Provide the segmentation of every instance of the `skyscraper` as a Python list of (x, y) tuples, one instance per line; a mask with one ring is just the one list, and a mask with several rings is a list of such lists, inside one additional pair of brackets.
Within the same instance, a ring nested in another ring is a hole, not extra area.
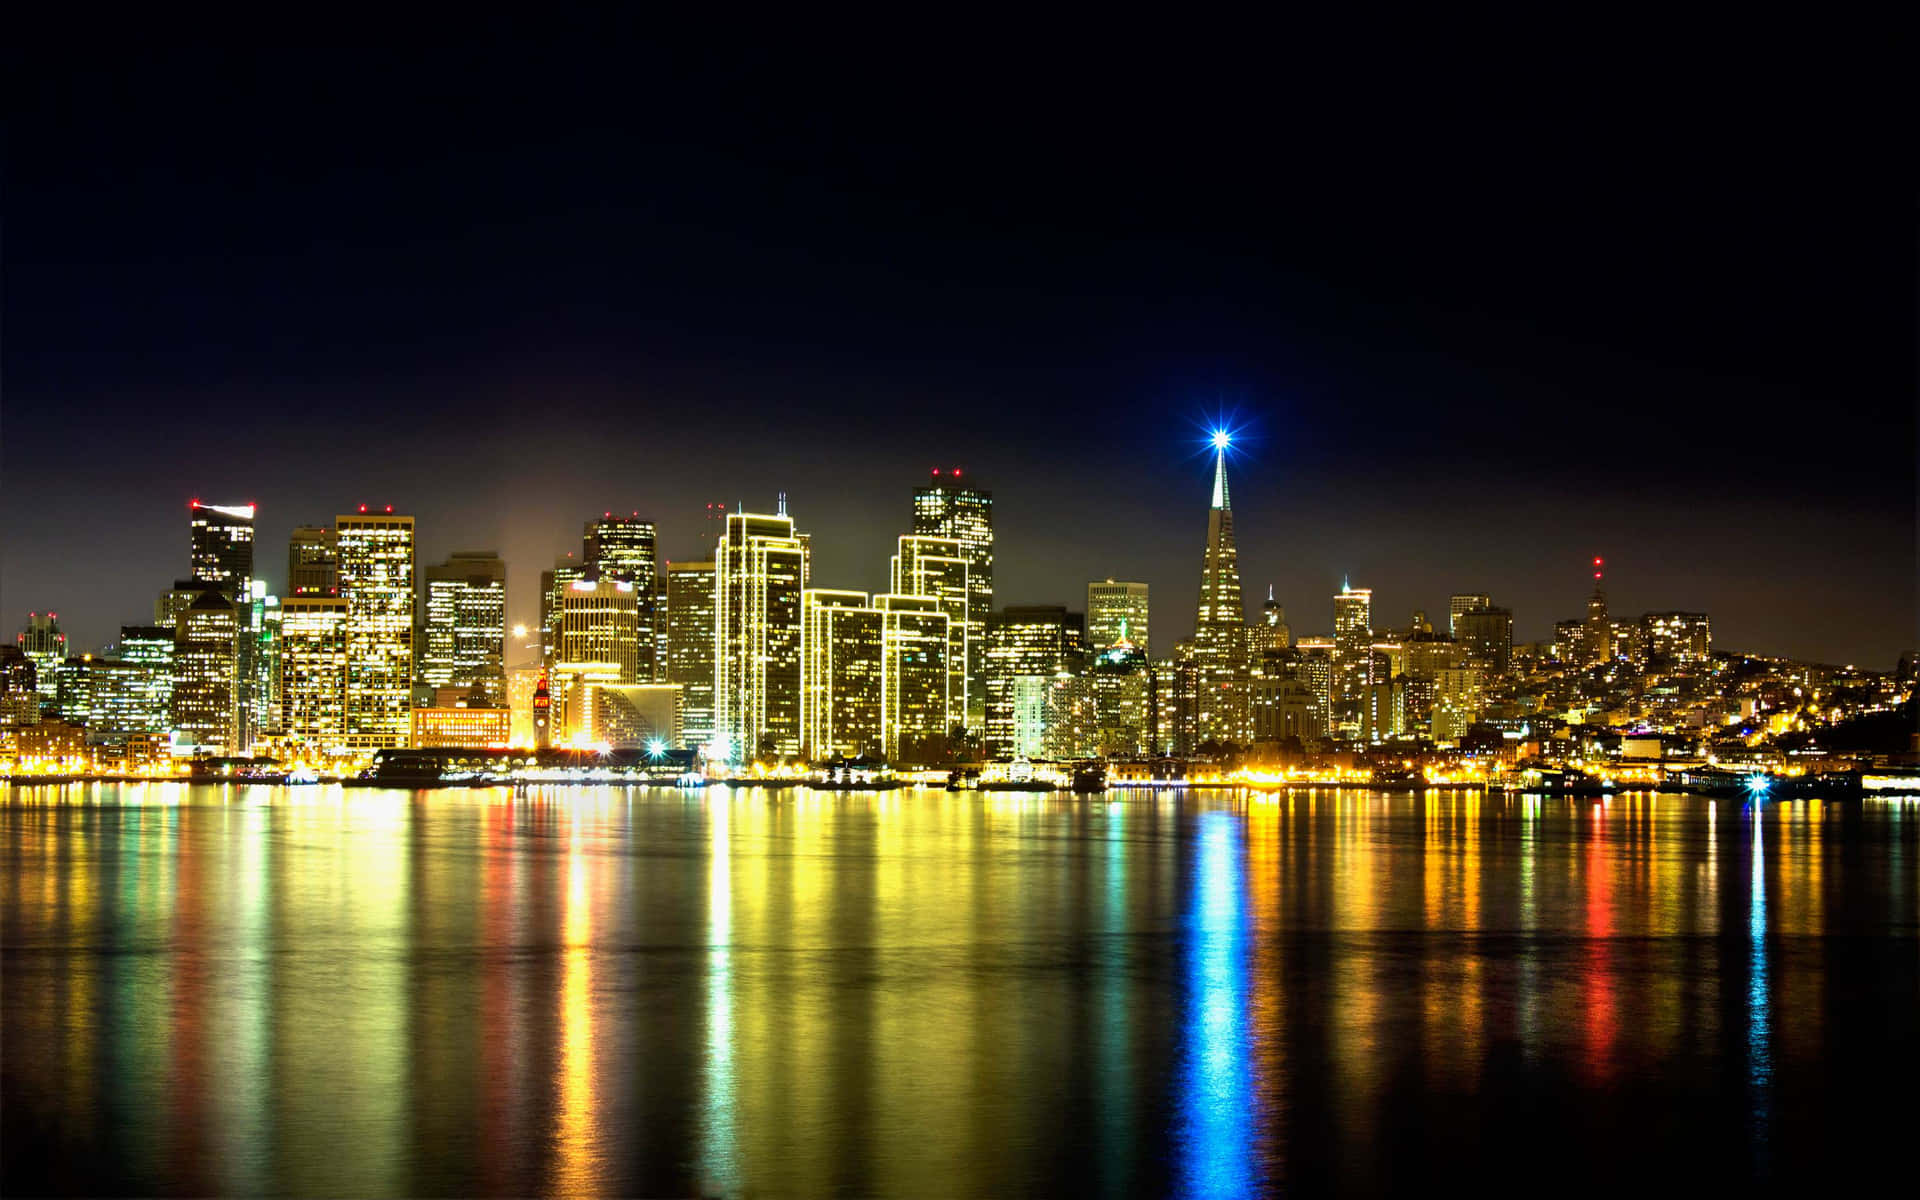
[(715, 742), (719, 757), (732, 761), (795, 756), (800, 750), (801, 601), (806, 571), (806, 550), (785, 512), (775, 515), (737, 513), (728, 515), (725, 533), (716, 548), (715, 609)]
[(321, 526), (299, 526), (293, 530), (289, 540), (288, 560), (289, 574), (288, 592), (292, 596), (329, 596), (337, 594), (337, 553), (333, 529)]
[(950, 728), (949, 698), (953, 677), (948, 668), (950, 619), (940, 596), (885, 594), (873, 597), (881, 622), (881, 725), (884, 750), (889, 757), (911, 761), (931, 761), (942, 756)]
[(667, 681), (682, 688), (682, 745), (695, 748), (710, 742), (714, 729), (715, 635), (715, 563), (711, 561), (668, 563), (665, 575), (667, 646)]
[(636, 681), (651, 683), (656, 675), (655, 636), (655, 582), (657, 574), (657, 538), (654, 524), (636, 517), (617, 517), (609, 512), (585, 525), (583, 537), (583, 558), (590, 578), (626, 580), (636, 586), (636, 627), (639, 646)]
[(289, 597), (282, 602), (281, 669), (282, 729), (289, 748), (310, 757), (336, 750), (346, 745), (347, 652), (348, 600), (339, 597), (309, 594)]
[(882, 619), (865, 592), (807, 588), (803, 596), (802, 751), (814, 760), (840, 755), (853, 757), (882, 754)]
[(1493, 605), (1491, 595), (1487, 593), (1457, 593), (1450, 596), (1449, 603), (1449, 635), (1456, 638), (1460, 636), (1459, 621), (1462, 614), (1475, 609), (1489, 608)]
[(239, 613), (234, 601), (218, 588), (209, 587), (178, 618), (173, 659), (172, 724), (176, 744), (216, 755), (239, 752), (238, 644), (240, 633)]
[(1607, 662), (1614, 656), (1612, 626), (1608, 617), (1607, 602), (1603, 584), (1603, 559), (1596, 556), (1593, 560), (1594, 589), (1588, 601), (1583, 650), (1586, 663), (1595, 664)]
[(410, 701), (414, 669), (415, 590), (415, 530), (413, 517), (393, 514), (390, 509), (382, 513), (343, 514), (336, 518), (339, 592), (347, 607), (346, 646), (345, 744), (353, 750), (406, 747), (411, 733)]
[(41, 709), (50, 712), (57, 703), (58, 676), (68, 653), (67, 637), (60, 629), (56, 613), (30, 612), (27, 626), (16, 638), (16, 645), (34, 665), (36, 685)]
[(252, 593), (255, 505), (208, 505), (195, 500), (190, 502), (191, 576), (202, 585), (218, 589), (237, 604), (245, 604)]
[(1344, 580), (1342, 590), (1334, 596), (1334, 652), (1333, 700), (1338, 710), (1337, 719), (1357, 718), (1357, 711), (1345, 711), (1359, 701), (1367, 681), (1369, 648), (1373, 641), (1370, 589), (1354, 589)]
[[(934, 598), (947, 619), (949, 642), (941, 656), (951, 675), (943, 693), (950, 699), (941, 732), (944, 737), (954, 726), (964, 726), (967, 720), (969, 680), (966, 671), (970, 625), (969, 564), (957, 539), (919, 535), (902, 535), (898, 541), (898, 551), (891, 561), (893, 595)], [(908, 611), (915, 606), (895, 605), (895, 611)]]
[(607, 664), (613, 668), (614, 678), (607, 682), (638, 684), (641, 650), (637, 629), (639, 590), (631, 580), (612, 578), (595, 580), (578, 579), (570, 582), (561, 597), (555, 671), (564, 672), (568, 667), (581, 664)]
[(1263, 603), (1259, 622), (1249, 629), (1250, 667), (1256, 670), (1261, 667), (1264, 656), (1273, 651), (1287, 649), (1291, 643), (1291, 632), (1286, 622), (1284, 607), (1277, 602), (1271, 584), (1267, 598)]
[(506, 566), (496, 552), (456, 552), (444, 562), (425, 568), (425, 620), (420, 659), (420, 679), (435, 687), (480, 688), (490, 705), (505, 705)]
[(1248, 741), (1248, 678), (1246, 621), (1224, 459), (1229, 442), (1225, 433), (1215, 435), (1216, 464), (1194, 639), (1197, 693), (1194, 733), (1199, 741), (1240, 742)]
[(141, 731), (164, 734), (170, 729), (173, 679), (173, 662), (177, 631), (175, 627), (139, 625), (120, 627), (120, 660), (137, 671), (136, 675), (122, 682), (129, 690), (122, 719), (129, 733)]
[(1512, 611), (1487, 604), (1459, 613), (1454, 618), (1455, 637), (1475, 665), (1496, 675), (1505, 674), (1511, 663), (1513, 635)]
[(1124, 639), (1144, 655), (1150, 655), (1149, 626), (1149, 587), (1143, 582), (1119, 582), (1109, 579), (1091, 582), (1087, 585), (1087, 635), (1090, 649), (1098, 654)]
[(993, 526), (992, 491), (964, 481), (959, 467), (943, 475), (937, 467), (932, 473), (932, 483), (914, 491), (913, 534), (955, 539), (968, 563), (967, 668), (968, 725), (977, 727), (985, 714), (985, 625), (993, 610)]
[(989, 757), (1010, 758), (1025, 744), (1032, 745), (1044, 740), (1044, 729), (1034, 728), (1024, 735), (1016, 726), (1023, 712), (1033, 721), (1043, 721), (1045, 691), (1057, 677), (1082, 675), (1087, 663), (1083, 616), (1058, 606), (1014, 606), (993, 615), (987, 626), (987, 666), (985, 714), (985, 748)]
[(587, 577), (588, 571), (580, 558), (570, 553), (556, 560), (553, 569), (541, 572), (540, 623), (542, 646), (542, 663), (549, 667), (558, 660), (558, 640), (561, 599), (572, 582)]
[(1644, 614), (1641, 620), (1641, 636), (1649, 657), (1677, 664), (1706, 662), (1711, 654), (1711, 634), (1709, 617), (1706, 613), (1676, 611)]

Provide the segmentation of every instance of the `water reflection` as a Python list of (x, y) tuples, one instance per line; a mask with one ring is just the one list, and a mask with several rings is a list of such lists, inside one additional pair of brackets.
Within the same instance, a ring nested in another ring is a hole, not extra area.
[(1682, 1147), (1711, 1183), (1794, 1180), (1896, 1136), (1900, 1110), (1877, 1103), (1878, 1081), (1920, 1073), (1920, 903), (1910, 871), (1920, 827), (1901, 809), (1782, 804), (1745, 812), (1685, 796), (1627, 795), (1606, 802), (1461, 793), (1115, 794), (1097, 799), (571, 789), (431, 793), (150, 787), (15, 789), (0, 810), (0, 1194), (478, 1194), (1240, 1194), (1265, 1190), (1397, 1190), (1475, 1177), (1488, 1146), (1601, 1185), (1656, 1177)]

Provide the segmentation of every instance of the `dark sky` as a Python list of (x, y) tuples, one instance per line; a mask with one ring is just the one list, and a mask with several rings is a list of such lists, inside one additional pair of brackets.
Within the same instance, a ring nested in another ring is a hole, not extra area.
[(853, 67), (814, 52), (159, 53), (9, 58), (0, 607), (9, 634), (31, 609), (56, 608), (80, 646), (104, 642), (186, 567), (186, 500), (260, 503), (260, 573), (283, 585), (286, 532), (368, 501), (418, 515), (423, 562), (466, 547), (506, 554), (516, 618), (531, 618), (536, 573), (608, 507), (653, 517), (672, 558), (699, 554), (707, 501), (770, 509), (780, 489), (815, 540), (818, 583), (875, 589), (929, 467), (960, 465), (996, 490), (1000, 600), (1082, 604), (1088, 578), (1151, 582), (1156, 647), (1191, 631), (1209, 495), (1203, 426), (1222, 412), (1245, 434), (1232, 485), (1249, 601), (1274, 584), (1297, 634), (1324, 631), (1342, 574), (1373, 590), (1379, 624), (1481, 588), (1513, 607), (1524, 640), (1583, 610), (1590, 556), (1607, 555), (1615, 610), (1707, 609), (1719, 646), (1888, 667), (1916, 638), (1912, 211), (1876, 202), (1872, 163), (1911, 151), (1803, 101), (1816, 82), (1771, 75), (1766, 90), (1616, 77), (1434, 75), (1395, 89), (1353, 76), (1303, 82), (1304, 50), (1233, 63), (1152, 47), (1105, 59), (891, 53)]

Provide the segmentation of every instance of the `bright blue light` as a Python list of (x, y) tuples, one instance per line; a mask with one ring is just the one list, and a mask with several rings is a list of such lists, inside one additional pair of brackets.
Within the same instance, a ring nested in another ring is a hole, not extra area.
[(648, 741), (646, 749), (649, 758), (656, 761), (664, 757), (667, 747), (663, 740), (656, 738)]
[(1755, 774), (1747, 778), (1745, 785), (1749, 792), (1758, 795), (1766, 793), (1770, 786), (1770, 780), (1765, 774)]
[(1232, 444), (1232, 434), (1224, 429), (1217, 429), (1211, 433), (1211, 443), (1217, 449), (1226, 449)]

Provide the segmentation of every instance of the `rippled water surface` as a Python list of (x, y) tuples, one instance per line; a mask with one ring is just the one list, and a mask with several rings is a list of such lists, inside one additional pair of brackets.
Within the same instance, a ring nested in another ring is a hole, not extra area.
[(1909, 1162), (1920, 1065), (1920, 805), (1790, 803), (1755, 810), (1678, 795), (1547, 801), (1460, 793), (1114, 794), (1104, 797), (591, 789), (402, 792), (154, 786), (11, 789), (0, 812), (0, 1192), (394, 1195), (505, 1193), (985, 1195), (1422, 1191), (1457, 1184), (1550, 1192), (1830, 1182)]

